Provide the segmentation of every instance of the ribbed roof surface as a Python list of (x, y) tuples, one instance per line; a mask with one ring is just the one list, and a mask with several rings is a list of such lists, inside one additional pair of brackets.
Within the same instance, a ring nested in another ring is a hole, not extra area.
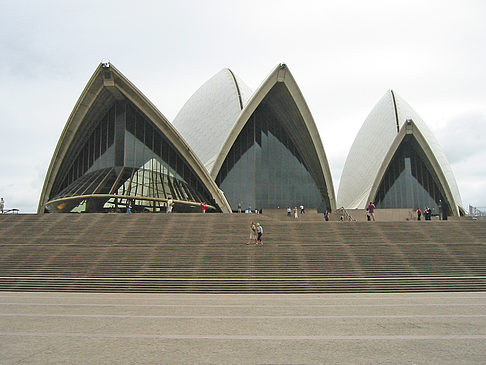
[(252, 94), (252, 90), (226, 67), (211, 78), (196, 91), (181, 109), (174, 120), (173, 124), (209, 171), (233, 127), (238, 116)]
[(399, 96), (390, 89), (380, 100), (369, 114), (357, 135), (348, 155), (341, 178), (338, 193), (338, 206), (348, 208), (365, 208), (369, 195), (381, 166), (394, 140), (398, 134), (398, 127), (401, 128), (407, 119), (412, 119), (424, 137), (437, 160), (446, 178), (455, 202), (450, 203), (462, 206), (460, 195), (454, 175), (445, 155), (437, 140), (420, 116)]

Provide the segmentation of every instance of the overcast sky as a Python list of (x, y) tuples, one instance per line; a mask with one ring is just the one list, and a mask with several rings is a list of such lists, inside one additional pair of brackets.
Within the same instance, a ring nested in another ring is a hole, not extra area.
[(329, 162), (337, 195), (342, 168), (351, 145), (366, 116), (388, 89), (393, 89), (415, 109), (439, 140), (454, 170), (465, 209), (469, 204), (486, 208), (486, 2), (482, 0), (402, 1), (216, 1), (212, 0), (198, 1), (46, 1), (0, 0), (0, 118), (2, 147), (0, 155), (0, 195), (6, 200), (6, 208), (18, 208), (23, 212), (35, 212), (47, 169), (63, 128), (79, 96), (102, 58), (107, 58), (152, 101), (170, 121), (196, 89), (225, 66), (229, 68), (255, 90), (277, 63), (284, 62), (289, 66), (308, 104), (318, 127)]

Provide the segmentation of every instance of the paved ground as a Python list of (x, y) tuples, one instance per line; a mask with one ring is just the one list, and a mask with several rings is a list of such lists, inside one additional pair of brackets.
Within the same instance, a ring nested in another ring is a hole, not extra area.
[(19, 293), (0, 292), (0, 364), (9, 364), (275, 364), (478, 364), (486, 362), (486, 293), (382, 294), (329, 295), (182, 295), (128, 294)]

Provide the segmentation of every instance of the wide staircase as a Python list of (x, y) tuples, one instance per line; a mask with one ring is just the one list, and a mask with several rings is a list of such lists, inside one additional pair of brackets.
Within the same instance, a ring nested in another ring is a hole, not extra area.
[[(271, 211), (264, 215), (246, 214), (88, 214), (0, 215), (0, 291), (152, 292), (203, 293), (294, 293), (456, 291), (486, 291), (486, 221), (324, 222), (315, 211), (297, 219), (287, 217), (284, 211)], [(264, 226), (264, 246), (247, 245), (250, 219)]]

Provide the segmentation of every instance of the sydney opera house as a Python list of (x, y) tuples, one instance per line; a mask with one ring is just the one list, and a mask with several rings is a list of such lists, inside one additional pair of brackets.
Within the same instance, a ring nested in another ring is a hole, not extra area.
[(387, 92), (366, 119), (349, 153), (341, 180), (337, 204), (328, 162), (314, 119), (294, 78), (286, 64), (279, 64), (254, 92), (229, 69), (223, 69), (199, 88), (180, 110), (172, 124), (163, 115), (125, 76), (109, 63), (102, 63), (96, 69), (70, 115), (51, 160), (40, 198), (38, 212), (124, 212), (129, 205), (139, 212), (166, 212), (168, 202), (173, 202), (175, 212), (200, 211), (200, 205), (205, 201), (209, 211), (228, 213), (243, 208), (274, 209), (303, 204), (309, 208), (332, 211), (337, 207), (364, 208), (369, 201), (375, 201), (378, 208), (414, 208), (429, 206), (453, 216), (464, 213), (454, 176), (442, 150), (427, 126), (408, 104), (392, 91)]

